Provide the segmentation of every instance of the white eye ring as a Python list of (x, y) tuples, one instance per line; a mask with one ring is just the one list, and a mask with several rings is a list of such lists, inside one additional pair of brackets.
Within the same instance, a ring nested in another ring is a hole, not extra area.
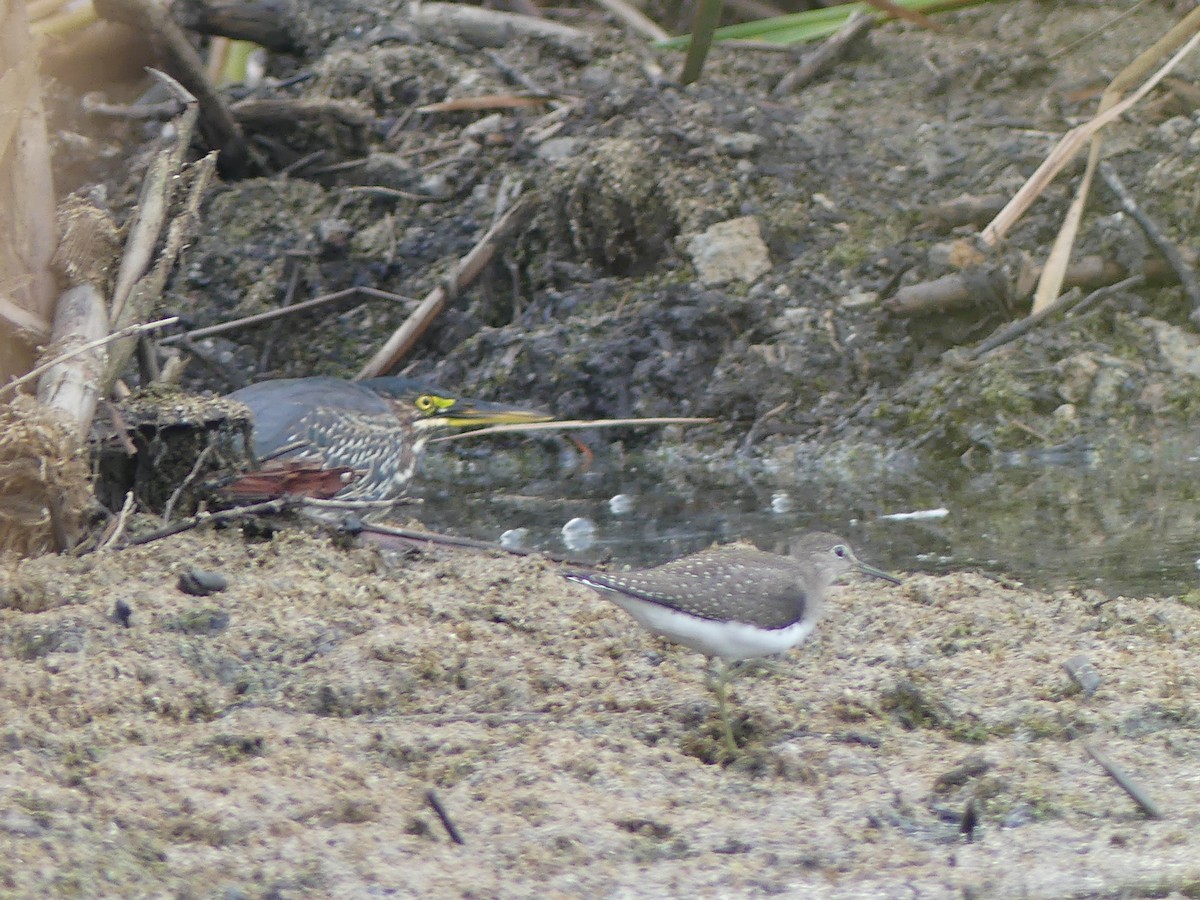
[(848, 554), (848, 549), (845, 545), (840, 544), (833, 546), (832, 551), (834, 555), (840, 558), (845, 558)]

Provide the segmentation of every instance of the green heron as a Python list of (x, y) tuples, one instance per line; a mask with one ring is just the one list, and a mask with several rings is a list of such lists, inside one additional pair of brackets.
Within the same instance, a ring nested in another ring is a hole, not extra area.
[(822, 611), (827, 590), (838, 577), (853, 570), (898, 584), (898, 579), (859, 560), (846, 541), (829, 533), (813, 532), (801, 536), (787, 558), (740, 545), (712, 549), (649, 569), (624, 573), (564, 572), (566, 579), (593, 588), (626, 610), (646, 629), (666, 639), (726, 661), (725, 671), (715, 685), (727, 750), (737, 752), (727, 709), (726, 688), (734, 662), (783, 653), (800, 643), (812, 632)]
[(391, 500), (402, 494), (411, 479), (429, 438), (438, 432), (484, 425), (549, 421), (553, 416), (525, 408), (465, 399), (417, 380), (401, 377), (384, 377), (355, 382), (324, 376), (259, 382), (228, 395), (246, 405), (253, 414), (253, 451), (256, 458), (269, 461), (265, 468), (247, 477), (285, 474), (299, 466), (334, 473), (342, 478), (328, 495), (357, 500)]

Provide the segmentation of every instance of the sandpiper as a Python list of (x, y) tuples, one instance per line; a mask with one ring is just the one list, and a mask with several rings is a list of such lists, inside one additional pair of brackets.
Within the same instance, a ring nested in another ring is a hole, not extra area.
[(822, 611), (827, 590), (838, 577), (853, 570), (898, 584), (900, 580), (859, 560), (845, 540), (827, 532), (802, 534), (787, 557), (740, 545), (715, 548), (650, 569), (623, 573), (565, 572), (564, 578), (597, 590), (627, 611), (643, 626), (659, 636), (726, 661), (725, 671), (715, 685), (727, 750), (737, 752), (726, 702), (728, 680), (735, 662), (783, 653), (803, 641), (812, 632)]

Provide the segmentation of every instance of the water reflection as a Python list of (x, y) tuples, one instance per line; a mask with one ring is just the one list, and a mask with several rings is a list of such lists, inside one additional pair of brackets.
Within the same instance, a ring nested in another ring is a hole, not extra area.
[(608, 471), (598, 467), (583, 477), (546, 478), (546, 469), (531, 467), (540, 477), (522, 481), (521, 466), (504, 465), (504, 479), (490, 466), (450, 456), (427, 472), (417, 492), (425, 501), (415, 514), (427, 527), (494, 542), (519, 528), (522, 546), (563, 554), (585, 563), (607, 560), (647, 566), (702, 549), (712, 543), (741, 539), (783, 553), (796, 533), (818, 527), (845, 534), (874, 563), (890, 570), (941, 572), (970, 569), (1010, 576), (1045, 588), (1090, 587), (1111, 595), (1170, 595), (1192, 590), (1198, 585), (1200, 458), (1193, 452), (1159, 452), (1108, 464), (1095, 453), (1081, 466), (1004, 458), (1003, 464), (976, 473), (955, 465), (896, 478), (876, 475), (849, 483), (814, 480), (781, 484), (778, 476), (727, 484), (704, 484), (691, 472), (686, 482), (642, 460)]

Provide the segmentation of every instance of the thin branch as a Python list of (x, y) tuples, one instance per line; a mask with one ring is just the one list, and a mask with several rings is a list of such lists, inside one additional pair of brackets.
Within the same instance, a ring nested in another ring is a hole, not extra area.
[[(136, 29), (154, 46), (177, 81), (180, 90), (188, 92), (197, 108), (201, 130), (210, 147), (221, 150), (222, 170), (228, 174), (248, 175), (250, 165), (245, 138), (224, 97), (207, 77), (204, 65), (196, 50), (182, 29), (169, 15), (167, 5), (147, 0), (95, 0), (94, 5), (98, 14), (106, 19), (123, 23)], [(185, 149), (189, 140), (181, 139)]]
[[(986, 292), (1006, 295), (1001, 274), (990, 270), (968, 269), (930, 281), (903, 287), (881, 304), (891, 314), (902, 316), (917, 316), (935, 314), (978, 304), (980, 296)], [(1078, 287), (1092, 289), (1121, 281), (1132, 274), (1116, 261), (1096, 255), (1083, 258), (1069, 266), (1064, 278), (1064, 287)], [(1141, 271), (1134, 273), (1142, 276), (1150, 283), (1169, 281), (1173, 273), (1164, 261), (1156, 257), (1147, 257), (1142, 264)], [(1032, 277), (1040, 276), (1041, 268), (1034, 268)], [(1029, 297), (1027, 293), (1017, 295), (1012, 299), (1024, 299)]]
[(195, 482), (206, 463), (212, 454), (215, 444), (214, 440), (215, 435), (210, 433), (208, 442), (197, 456), (189, 472), (172, 493), (165, 504), (161, 519), (164, 525), (169, 523), (175, 507), (186, 489)]
[(438, 817), (450, 838), (455, 844), (462, 845), (465, 843), (458, 830), (452, 821), (433, 790), (426, 791), (426, 800)]
[(626, 0), (595, 0), (596, 3), (616, 18), (629, 30), (652, 41), (664, 41), (670, 39), (671, 35)]
[(1139, 286), (1145, 282), (1145, 277), (1141, 275), (1134, 275), (1118, 283), (1100, 288), (1086, 296), (1080, 296), (1077, 290), (1073, 289), (1039, 311), (1013, 323), (990, 336), (978, 345), (965, 353), (966, 360), (973, 360), (1012, 341), (1025, 334), (1059, 312), (1065, 312), (1084, 304), (1091, 305), (1106, 296), (1128, 289)]
[(1086, 751), (1096, 763), (1100, 765), (1121, 789), (1125, 791), (1148, 818), (1162, 818), (1162, 813), (1159, 807), (1130, 775), (1097, 746), (1091, 742), (1085, 742), (1084, 747)]
[(6, 321), (14, 333), (24, 337), (31, 342), (41, 342), (49, 338), (51, 333), (51, 324), (43, 317), (35, 312), (31, 312), (19, 306), (0, 294), (0, 318)]
[(439, 35), (450, 34), (476, 47), (501, 47), (510, 45), (514, 40), (529, 40), (541, 43), (573, 59), (584, 61), (590, 59), (594, 42), (591, 35), (579, 29), (545, 19), (462, 4), (442, 2), (414, 2), (407, 5), (406, 20), (424, 32)]
[(850, 16), (840, 30), (821, 44), (816, 50), (802, 58), (796, 68), (784, 75), (772, 91), (772, 97), (780, 97), (803, 88), (830, 68), (843, 57), (868, 33), (875, 23), (875, 16), (859, 11)]
[(538, 431), (581, 430), (596, 428), (604, 428), (651, 425), (655, 426), (711, 424), (717, 420), (710, 418), (684, 417), (660, 417), (658, 418), (641, 418), (590, 420), (559, 420), (537, 423), (496, 425), (442, 436), (431, 439), (430, 443), (458, 440), (470, 437), (503, 433), (510, 433)]
[(132, 325), (110, 334), (102, 338), (88, 342), (64, 352), (20, 377), (0, 387), (0, 398), (24, 384), (39, 377), (54, 366), (70, 358), (116, 341), (135, 336), (177, 323), (179, 316), (172, 316), (152, 322)]
[(401, 497), (388, 500), (340, 500), (335, 498), (327, 499), (313, 497), (299, 496), (297, 500), (298, 505), (318, 509), (325, 509), (349, 511), (366, 511), (390, 509), (399, 505), (414, 504), (423, 502), (417, 498)]
[[(555, 562), (562, 562), (567, 559), (554, 553), (532, 549), (508, 548), (497, 543), (432, 532), (427, 532), (382, 525), (377, 523), (363, 522), (360, 530), (368, 539), (373, 535), (379, 538), (394, 538), (418, 545), (428, 544), (474, 550), (499, 553), (522, 557), (529, 556), (541, 556)], [(382, 540), (374, 543), (387, 543)]]
[(264, 312), (166, 337), (159, 342), (164, 345), (189, 340), (195, 340), (256, 325), (286, 316), (298, 313), (345, 298), (358, 295), (416, 305), (417, 299), (372, 288), (359, 286), (316, 297)]
[(133, 490), (127, 492), (121, 509), (113, 523), (108, 535), (104, 537), (94, 550), (98, 552), (113, 548), (123, 535), (126, 529), (128, 521), (136, 506)]
[(262, 514), (278, 514), (296, 506), (298, 502), (295, 498), (280, 498), (246, 506), (233, 508), (212, 513), (208, 512), (200, 513), (149, 533), (137, 536), (120, 545), (119, 550), (146, 544), (211, 523), (215, 523), (250, 517)]
[(1178, 278), (1193, 308), (1191, 316), (1193, 322), (1200, 322), (1200, 287), (1193, 269), (1185, 260), (1176, 246), (1141, 208), (1120, 179), (1115, 170), (1108, 162), (1102, 162), (1099, 167), (1100, 175), (1126, 211), (1139, 226), (1148, 240), (1168, 263)]

